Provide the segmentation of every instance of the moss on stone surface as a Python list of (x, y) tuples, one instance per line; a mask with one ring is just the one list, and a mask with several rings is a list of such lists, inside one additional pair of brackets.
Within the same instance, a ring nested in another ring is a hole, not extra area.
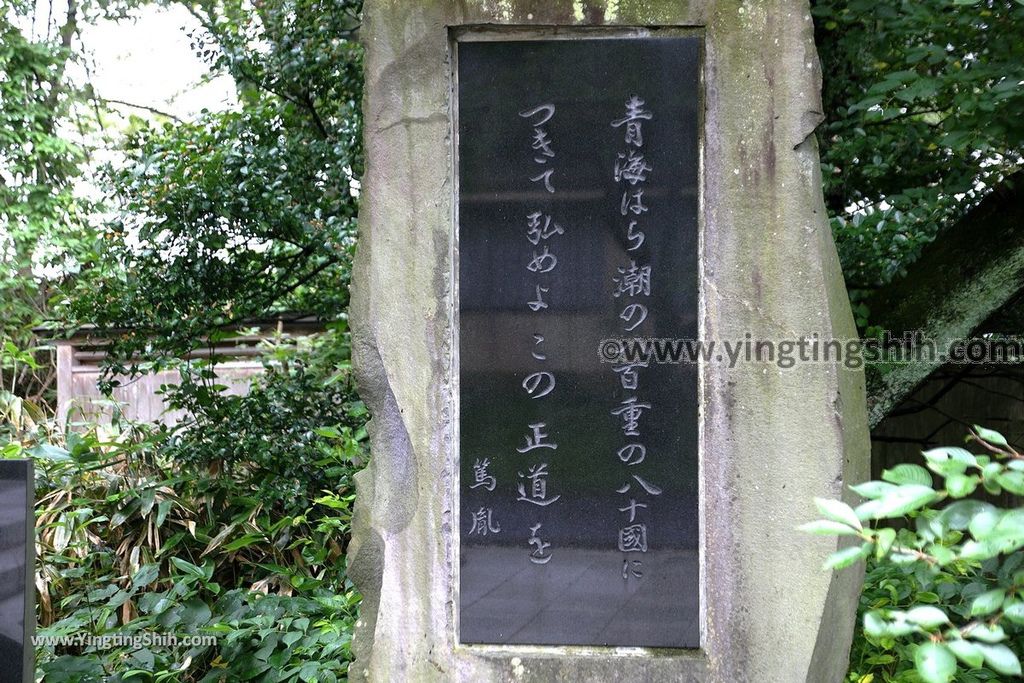
[(833, 576), (818, 570), (835, 541), (798, 534), (793, 527), (814, 517), (812, 496), (839, 497), (846, 482), (867, 476), (868, 446), (862, 374), (833, 366), (803, 366), (787, 371), (757, 365), (704, 367), (703, 444), (706, 604), (705, 647), (700, 651), (632, 653), (573, 648), (472, 648), (456, 644), (454, 464), (452, 218), (449, 27), (479, 24), (704, 26), (706, 35), (702, 311), (704, 337), (733, 340), (749, 332), (762, 339), (816, 333), (826, 338), (851, 336), (854, 328), (824, 212), (813, 129), (820, 118), (819, 73), (807, 3), (799, 0), (672, 2), (668, 0), (555, 1), (545, 0), (367, 0), (363, 33), (367, 49), (366, 158), (351, 314), (357, 376), (373, 416), (371, 467), (360, 476), (352, 555), (353, 575), (368, 598), (356, 633), (353, 681), (771, 681), (826, 683), (843, 679), (859, 581), (855, 571)]

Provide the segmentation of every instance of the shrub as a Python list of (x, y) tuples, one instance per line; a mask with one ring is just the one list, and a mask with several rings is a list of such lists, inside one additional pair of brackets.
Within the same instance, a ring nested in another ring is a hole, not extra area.
[[(295, 402), (290, 409), (303, 417), (303, 428), (310, 432), (304, 451), (281, 434), (282, 422), (252, 423), (249, 438), (240, 439), (227, 456), (232, 466), (221, 469), (215, 458), (179, 460), (184, 443), (204, 444), (201, 419), (175, 430), (123, 423), (80, 425), (80, 431), (59, 432), (41, 407), (7, 397), (8, 410), (0, 415), (0, 451), (3, 457), (32, 457), (36, 465), (38, 635), (60, 639), (36, 647), (39, 681), (330, 681), (344, 679), (350, 657), (349, 644), (359, 598), (345, 574), (345, 555), (353, 497), (351, 477), (365, 459), (364, 411), (348, 388), (340, 405), (324, 399), (351, 385), (346, 352), (314, 343), (308, 348), (279, 352), (277, 369), (256, 381), (252, 403), (280, 395), (305, 400), (305, 409)], [(298, 463), (324, 467), (319, 479), (307, 478), (285, 505), (260, 496), (279, 470), (286, 473)], [(157, 636), (216, 636), (211, 644), (159, 642)], [(81, 637), (108, 639), (102, 646)]]
[[(920, 681), (936, 683), (1001, 680), (1022, 674), (1019, 657), (1024, 641), (1024, 508), (1004, 509), (970, 496), (976, 492), (1024, 494), (1024, 456), (1011, 447), (1000, 433), (975, 426), (967, 440), (979, 454), (960, 447), (936, 448), (923, 453), (927, 467), (904, 463), (882, 473), (882, 479), (850, 487), (866, 501), (854, 508), (838, 500), (816, 500), (822, 519), (800, 527), (807, 532), (851, 538), (852, 544), (830, 555), (824, 568), (841, 569), (870, 558), (870, 568), (862, 601), (863, 634), (858, 634), (851, 657), (851, 680), (860, 683), (879, 681)], [(895, 530), (891, 520), (906, 520), (907, 527)], [(942, 485), (936, 488), (933, 475), (937, 476)]]
[(325, 333), (298, 340), (297, 345), (280, 344), (264, 357), (265, 373), (244, 396), (223, 393), (211, 370), (205, 366), (184, 367), (182, 384), (164, 389), (172, 407), (185, 409), (192, 417), (169, 434), (164, 453), (173, 460), (231, 479), (236, 485), (229, 491), (220, 492), (254, 497), (288, 515), (302, 514), (307, 501), (345, 481), (353, 466), (361, 466), (361, 444), (365, 439), (366, 409), (357, 396), (350, 371), (348, 335), (343, 322), (333, 323)]

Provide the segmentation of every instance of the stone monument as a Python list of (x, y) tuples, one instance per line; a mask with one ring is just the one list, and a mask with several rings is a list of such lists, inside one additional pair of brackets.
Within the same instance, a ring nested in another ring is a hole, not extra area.
[(371, 464), (359, 476), (349, 571), (364, 597), (354, 643), (353, 681), (842, 681), (860, 588), (857, 572), (830, 575), (819, 568), (836, 541), (800, 535), (793, 527), (816, 517), (812, 498), (848, 496), (844, 486), (867, 476), (868, 442), (862, 374), (837, 360), (784, 366), (762, 362), (725, 362), (724, 354), (663, 355), (637, 356), (630, 341), (692, 342), (855, 338), (855, 331), (822, 199), (814, 130), (821, 118), (819, 69), (807, 1), (367, 0), (361, 32), (366, 49), (366, 157), (351, 313), (354, 359), (361, 393), (370, 410)]

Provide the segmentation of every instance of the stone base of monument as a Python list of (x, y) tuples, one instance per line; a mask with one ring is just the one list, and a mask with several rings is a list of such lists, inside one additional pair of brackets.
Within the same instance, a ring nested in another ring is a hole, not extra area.
[(837, 541), (798, 533), (795, 527), (816, 517), (813, 497), (850, 497), (845, 485), (867, 478), (869, 450), (862, 373), (836, 360), (795, 364), (726, 359), (719, 353), (690, 359), (631, 357), (625, 347), (652, 340), (727, 343), (854, 339), (856, 333), (823, 204), (814, 129), (821, 120), (820, 76), (807, 1), (534, 0), (397, 2), (366, 0), (362, 31), (366, 52), (366, 154), (351, 312), (354, 360), (361, 394), (370, 409), (371, 464), (359, 476), (349, 571), (364, 597), (353, 646), (355, 681), (600, 681), (837, 682), (844, 679), (861, 578), (854, 571), (833, 575), (819, 569)]

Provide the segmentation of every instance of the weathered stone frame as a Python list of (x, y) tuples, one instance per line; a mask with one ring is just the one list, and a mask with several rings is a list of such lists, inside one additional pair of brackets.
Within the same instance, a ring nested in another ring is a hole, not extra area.
[(862, 373), (814, 363), (785, 371), (761, 364), (701, 368), (703, 648), (694, 650), (459, 645), (456, 639), (457, 485), (456, 236), (452, 40), (466, 30), (569, 31), (598, 26), (641, 31), (653, 26), (705, 32), (705, 109), (702, 219), (701, 328), (705, 337), (723, 339), (798, 337), (853, 338), (854, 327), (826, 219), (813, 131), (820, 119), (819, 72), (806, 0), (711, 1), (617, 0), (615, 14), (602, 3), (565, 0), (367, 0), (362, 37), (367, 49), (366, 143), (367, 159), (351, 311), (354, 356), (361, 394), (371, 410), (372, 465), (357, 477), (358, 494), (349, 571), (364, 597), (354, 648), (353, 680), (394, 681), (614, 680), (675, 681), (840, 681), (844, 673), (859, 583), (856, 571), (830, 577), (818, 568), (835, 541), (800, 535), (792, 527), (814, 517), (812, 496), (839, 497), (846, 483), (867, 476), (867, 436)]

